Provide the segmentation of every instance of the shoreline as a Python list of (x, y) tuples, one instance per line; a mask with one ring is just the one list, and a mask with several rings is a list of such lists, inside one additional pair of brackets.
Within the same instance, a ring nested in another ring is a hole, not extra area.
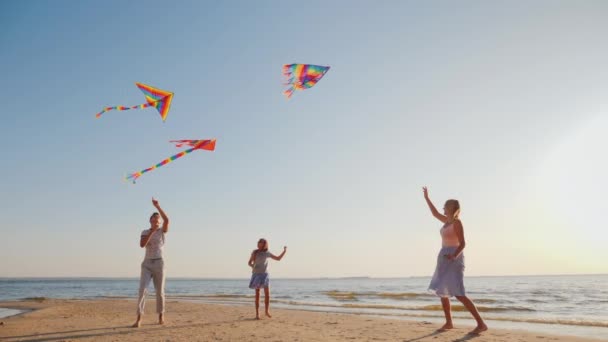
[[(27, 309), (29, 310), (10, 307), (0, 307), (0, 320), (6, 319), (24, 314), (28, 312), (33, 311), (33, 309)], [(2, 312), (5, 310), (18, 311), (15, 313), (11, 313), (7, 315), (3, 315)]]
[(264, 338), (274, 341), (366, 341), (370, 340), (401, 341), (465, 341), (473, 338), (478, 341), (506, 342), (515, 340), (524, 341), (543, 341), (550, 337), (555, 341), (587, 342), (603, 340), (599, 339), (550, 334), (514, 329), (495, 329), (490, 325), (491, 330), (479, 336), (467, 335), (472, 327), (468, 325), (461, 325), (449, 332), (435, 333), (440, 324), (431, 322), (363, 314), (339, 313), (279, 308), (271, 305), (273, 318), (255, 321), (253, 308), (242, 305), (211, 304), (178, 300), (167, 298), (167, 324), (163, 326), (155, 325), (154, 300), (147, 300), (147, 310), (142, 329), (129, 328), (135, 319), (135, 305), (133, 299), (100, 299), (92, 300), (76, 299), (72, 300), (58, 299), (10, 301), (0, 302), (0, 307), (27, 311), (1, 319), (4, 323), (0, 328), (0, 337), (7, 341), (32, 341), (74, 339), (79, 340), (108, 340), (135, 341), (150, 337), (174, 340), (207, 340), (230, 341)]

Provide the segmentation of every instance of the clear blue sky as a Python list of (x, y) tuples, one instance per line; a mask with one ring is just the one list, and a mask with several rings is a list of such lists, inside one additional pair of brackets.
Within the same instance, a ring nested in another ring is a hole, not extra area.
[[(438, 207), (450, 196), (461, 200), (467, 241), (467, 274), (608, 273), (604, 211), (607, 190), (605, 153), (608, 103), (607, 1), (520, 1), (499, 3), (483, 1), (331, 1), (325, 2), (231, 1), (4, 1), (0, 3), (0, 97), (4, 114), (0, 127), (2, 235), (0, 242), (0, 276), (137, 276), (143, 252), (138, 246), (139, 235), (153, 209), (149, 198), (156, 196), (173, 221), (165, 250), (169, 276), (248, 277), (246, 261), (258, 238), (266, 236), (275, 252), (289, 245), (288, 257), (271, 267), (274, 276), (296, 277), (369, 275), (374, 276), (431, 275), (439, 242), (438, 225), (428, 213), (419, 187), (427, 184)], [(107, 113), (97, 121), (93, 115), (104, 106), (140, 104), (144, 98), (133, 82), (142, 82), (176, 92), (170, 114), (164, 125), (154, 110)], [(281, 65), (292, 62), (331, 65), (331, 70), (314, 88), (283, 99)], [(121, 180), (125, 174), (150, 166), (178, 151), (167, 140), (218, 138), (216, 152), (197, 152), (142, 177), (135, 186)]]

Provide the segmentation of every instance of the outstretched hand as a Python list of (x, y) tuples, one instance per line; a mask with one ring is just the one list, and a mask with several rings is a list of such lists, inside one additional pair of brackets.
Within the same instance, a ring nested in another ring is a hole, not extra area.
[(152, 203), (154, 207), (158, 208), (159, 206), (159, 204), (157, 200), (152, 197)]
[(284, 252), (288, 251), (287, 250), (287, 246), (284, 246)]
[(428, 195), (428, 189), (425, 185), (422, 189), (423, 191), (424, 197), (426, 198), (430, 197)]

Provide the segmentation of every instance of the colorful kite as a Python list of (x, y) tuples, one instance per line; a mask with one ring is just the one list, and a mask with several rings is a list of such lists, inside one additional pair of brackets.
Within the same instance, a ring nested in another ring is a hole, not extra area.
[(175, 147), (191, 146), (191, 148), (174, 155), (149, 168), (134, 173), (127, 176), (126, 179), (131, 181), (135, 184), (136, 180), (145, 173), (151, 171), (169, 163), (194, 151), (195, 150), (203, 150), (214, 151), (216, 142), (216, 139), (211, 139), (209, 140), (178, 140), (170, 141), (171, 143), (175, 143)]
[(314, 86), (325, 74), (329, 70), (330, 66), (322, 66), (306, 64), (290, 64), (283, 66), (283, 73), (287, 79), (286, 85), (290, 86), (290, 88), (284, 91), (284, 95), (288, 98), (290, 98), (295, 90), (301, 90), (310, 88)]
[(163, 121), (165, 121), (169, 111), (173, 96), (173, 93), (140, 83), (136, 83), (136, 86), (144, 93), (147, 103), (129, 107), (125, 106), (106, 107), (100, 112), (96, 114), (96, 118), (100, 118), (103, 113), (112, 110), (118, 110), (120, 111), (134, 109), (141, 109), (149, 107), (155, 107), (158, 111)]

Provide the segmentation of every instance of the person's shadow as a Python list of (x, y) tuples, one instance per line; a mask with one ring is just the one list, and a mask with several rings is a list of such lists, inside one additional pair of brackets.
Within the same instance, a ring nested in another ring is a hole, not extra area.
[[(446, 331), (441, 331), (437, 330), (432, 333), (422, 336), (411, 339), (403, 340), (403, 342), (413, 342), (418, 341), (435, 336), (436, 336), (445, 332)], [(454, 342), (463, 342), (471, 340), (480, 336), (481, 335), (467, 333), (466, 335), (461, 338), (453, 340), (451, 341)]]
[(467, 333), (465, 336), (459, 339), (454, 340), (451, 342), (461, 342), (468, 341), (479, 337), (482, 335), (477, 334)]
[[(132, 328), (131, 325), (122, 325), (113, 327), (97, 328), (51, 332), (35, 334), (12, 336), (3, 336), (1, 341), (22, 341), (27, 342), (60, 341), (75, 339), (102, 337), (114, 336), (118, 338), (123, 335), (135, 334), (143, 329)], [(179, 325), (174, 326), (170, 325), (161, 326), (147, 327), (146, 331), (163, 330), (176, 330), (195, 327), (202, 327), (215, 324), (222, 324), (249, 321), (255, 321), (255, 318), (246, 318), (242, 319), (230, 320), (219, 322), (206, 323), (208, 322)]]
[(402, 341), (405, 342), (410, 342), (419, 341), (423, 339), (435, 336), (440, 334), (444, 332), (442, 331), (437, 330), (433, 332), (433, 333), (422, 336), (416, 338), (405, 340)]

